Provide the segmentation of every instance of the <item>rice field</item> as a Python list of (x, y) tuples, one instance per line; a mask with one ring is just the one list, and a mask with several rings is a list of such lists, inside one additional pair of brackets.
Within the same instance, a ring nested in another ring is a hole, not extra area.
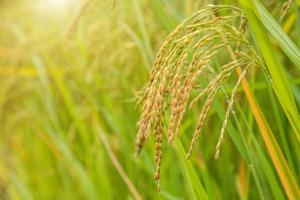
[(300, 199), (300, 49), (300, 0), (294, 0), (124, 0), (0, 0), (0, 200), (21, 199), (160, 199), (172, 200), (181, 199), (243, 199), (261, 199), (265, 200)]

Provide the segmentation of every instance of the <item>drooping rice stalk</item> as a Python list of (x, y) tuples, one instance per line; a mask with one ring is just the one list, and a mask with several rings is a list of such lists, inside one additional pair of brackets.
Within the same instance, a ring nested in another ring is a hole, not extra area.
[(293, 0), (289, 0), (285, 2), (282, 6), (281, 15), (279, 20), (282, 21), (283, 18), (285, 17), (289, 10), (293, 2)]
[[(142, 113), (138, 125), (138, 131), (136, 139), (137, 150), (137, 154), (139, 154), (144, 144), (149, 138), (152, 132), (154, 134), (155, 146), (155, 161), (156, 165), (155, 178), (159, 182), (162, 153), (163, 134), (166, 133), (168, 141), (172, 142), (174, 138), (179, 136), (180, 131), (180, 127), (183, 121), (187, 106), (191, 107), (203, 98), (204, 102), (191, 142), (187, 157), (189, 157), (198, 138), (211, 107), (212, 103), (218, 92), (227, 79), (232, 79), (232, 73), (238, 69), (242, 70), (232, 93), (223, 125), (221, 129), (220, 138), (216, 148), (216, 157), (218, 157), (220, 150), (220, 146), (223, 139), (228, 119), (233, 106), (234, 99), (238, 85), (245, 76), (249, 67), (255, 67), (259, 62), (254, 50), (251, 48), (247, 39), (243, 33), (245, 28), (245, 22), (243, 12), (237, 8), (230, 6), (219, 6), (209, 5), (208, 7), (198, 12), (191, 17), (180, 24), (166, 39), (159, 50), (152, 68), (149, 81), (144, 88), (140, 97), (139, 101)], [(207, 79), (208, 85), (202, 85), (202, 91), (197, 89), (203, 76)], [(212, 64), (212, 59), (216, 59), (221, 63), (221, 67), (216, 69)], [(228, 55), (227, 48), (235, 49), (235, 56)], [(218, 74), (214, 77), (208, 76), (209, 71), (213, 69)], [(191, 95), (195, 90), (199, 93), (195, 98)], [(164, 122), (166, 117), (169, 117), (169, 123)]]

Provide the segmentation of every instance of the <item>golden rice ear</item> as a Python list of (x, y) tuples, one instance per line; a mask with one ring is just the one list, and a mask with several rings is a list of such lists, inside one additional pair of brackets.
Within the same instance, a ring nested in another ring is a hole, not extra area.
[(284, 17), (285, 17), (292, 5), (293, 1), (294, 0), (289, 0), (285, 2), (284, 3), (282, 6), (281, 11), (281, 15), (279, 20), (282, 21)]
[(225, 116), (220, 133), (220, 136), (217, 144), (216, 147), (215, 159), (218, 159), (219, 157), (221, 144), (223, 140), (225, 132), (225, 130), (227, 126), (230, 114), (232, 110), (234, 102), (234, 99), (237, 92), (237, 89), (240, 84), (242, 80), (245, 76), (247, 72), (248, 68), (247, 66), (244, 71), (241, 73), (235, 86), (232, 91), (231, 98), (227, 107), (227, 110)]
[[(163, 43), (157, 55), (152, 68), (149, 80), (143, 89), (140, 95), (139, 102), (141, 106), (141, 115), (138, 123), (137, 144), (137, 154), (141, 151), (143, 146), (148, 140), (153, 132), (155, 147), (155, 154), (154, 158), (156, 166), (155, 173), (155, 178), (159, 189), (160, 170), (162, 155), (162, 151), (163, 135), (166, 128), (168, 142), (171, 143), (175, 138), (179, 136), (181, 126), (183, 122), (187, 106), (190, 105), (190, 108), (198, 102), (202, 96), (205, 99), (195, 130), (187, 156), (189, 157), (198, 138), (202, 128), (210, 110), (214, 99), (217, 94), (219, 89), (237, 68), (244, 70), (248, 68), (250, 63), (256, 63), (257, 57), (254, 50), (250, 46), (244, 33), (246, 28), (246, 24), (245, 16), (240, 9), (230, 6), (219, 6), (209, 5), (181, 23), (166, 39)], [(240, 76), (236, 86), (232, 92), (232, 99), (228, 107), (217, 148), (217, 154), (219, 153), (230, 111), (233, 105), (233, 100), (236, 93), (236, 89), (240, 81)], [(199, 78), (205, 77), (207, 71), (216, 71), (216, 77), (208, 77), (208, 85), (201, 85), (202, 90), (196, 90), (200, 93), (195, 97), (191, 95), (192, 93), (199, 84)], [(214, 69), (212, 65), (211, 60), (220, 58), (221, 67)], [(234, 47), (235, 51), (229, 52), (230, 56), (226, 56), (228, 49)], [(168, 124), (165, 123), (165, 112), (169, 117)], [(225, 16), (220, 13), (230, 13)], [(191, 96), (193, 99), (189, 105)]]
[(141, 136), (137, 136), (136, 139), (136, 150), (135, 157), (138, 157), (140, 154), (143, 147), (144, 141), (144, 140)]

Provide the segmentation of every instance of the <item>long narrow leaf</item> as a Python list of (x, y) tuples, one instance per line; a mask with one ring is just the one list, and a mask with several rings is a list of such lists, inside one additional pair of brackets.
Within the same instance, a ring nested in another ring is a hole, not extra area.
[(280, 46), (285, 53), (298, 68), (300, 69), (300, 51), (299, 49), (284, 31), (272, 16), (268, 11), (259, 1), (255, 0), (256, 9), (257, 9), (259, 16), (259, 18), (264, 25), (264, 26)]
[[(241, 3), (246, 12), (248, 18), (253, 31), (254, 31), (258, 44), (259, 48), (263, 55), (273, 80), (272, 84), (278, 99), (282, 106), (289, 120), (297, 135), (299, 134), (298, 128), (300, 124), (298, 124), (299, 116), (297, 112), (295, 102), (289, 87), (285, 74), (284, 70), (280, 63), (277, 60), (275, 56), (267, 36), (264, 29), (255, 14), (255, 5), (253, 1), (240, 0)], [(262, 113), (258, 105), (255, 101), (251, 101), (251, 107), (254, 114), (270, 156), (272, 160), (280, 179), (282, 184), (287, 194), (290, 199), (299, 199), (300, 197), (299, 189), (296, 181), (287, 163), (275, 138), (273, 135), (271, 130), (262, 114)]]
[(194, 168), (193, 167), (191, 162), (185, 159), (185, 157), (186, 153), (180, 140), (177, 140), (176, 143), (175, 147), (177, 151), (181, 161), (184, 174), (184, 176), (186, 179), (187, 183), (191, 189), (195, 199), (201, 199), (205, 200), (208, 199), (207, 195), (204, 189), (202, 184), (199, 179)]

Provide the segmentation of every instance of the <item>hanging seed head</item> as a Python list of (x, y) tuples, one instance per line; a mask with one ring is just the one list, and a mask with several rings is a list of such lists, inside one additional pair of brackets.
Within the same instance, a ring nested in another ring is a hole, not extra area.
[[(166, 136), (168, 141), (172, 142), (175, 138), (179, 136), (181, 126), (183, 122), (187, 106), (191, 107), (202, 99), (204, 100), (201, 112), (198, 119), (187, 156), (189, 157), (198, 138), (210, 110), (215, 97), (218, 93), (221, 87), (232, 75), (234, 71), (238, 69), (243, 71), (238, 80), (232, 92), (231, 97), (221, 131), (219, 141), (216, 148), (216, 157), (218, 157), (220, 150), (220, 145), (222, 141), (234, 100), (238, 86), (243, 78), (246, 76), (246, 72), (249, 67), (257, 64), (258, 60), (254, 50), (250, 46), (245, 34), (247, 22), (243, 13), (240, 9), (230, 6), (219, 6), (209, 5), (181, 23), (166, 39), (162, 45), (157, 55), (153, 65), (149, 80), (143, 89), (138, 102), (141, 106), (141, 115), (138, 123), (137, 144), (137, 153), (139, 153), (145, 143), (153, 133), (155, 144), (155, 154), (154, 159), (156, 164), (156, 168), (154, 177), (159, 188), (160, 170), (162, 155), (162, 146), (164, 135)], [(207, 78), (208, 85), (200, 85), (199, 79)], [(216, 60), (221, 64), (217, 66), (212, 64), (212, 60)], [(211, 71), (215, 72), (213, 76), (207, 76)], [(194, 97), (191, 92), (199, 93)], [(203, 88), (199, 92), (199, 85)], [(167, 116), (170, 120), (164, 120)], [(228, 13), (223, 16), (222, 13)]]
[(282, 21), (284, 17), (285, 17), (289, 10), (292, 5), (293, 1), (294, 0), (290, 0), (286, 1), (282, 6), (281, 11), (280, 21)]

